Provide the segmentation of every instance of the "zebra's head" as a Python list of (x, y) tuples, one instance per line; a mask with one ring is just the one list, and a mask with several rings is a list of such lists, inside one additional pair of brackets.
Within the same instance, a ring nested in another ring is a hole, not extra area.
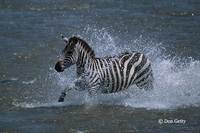
[(76, 37), (72, 37), (69, 39), (65, 38), (67, 37), (62, 36), (63, 39), (66, 44), (65, 48), (63, 49), (62, 54), (59, 58), (59, 59), (55, 66), (55, 70), (58, 72), (62, 72), (67, 68), (75, 64), (77, 60), (77, 53), (75, 47), (78, 42), (78, 38)]

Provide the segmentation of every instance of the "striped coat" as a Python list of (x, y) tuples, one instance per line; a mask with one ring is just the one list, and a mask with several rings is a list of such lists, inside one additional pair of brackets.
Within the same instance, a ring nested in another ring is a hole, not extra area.
[(67, 44), (63, 52), (63, 59), (57, 62), (55, 68), (58, 72), (62, 72), (66, 68), (76, 63), (77, 69), (77, 73), (78, 79), (75, 83), (76, 87), (86, 89), (84, 88), (88, 88), (89, 92), (95, 92), (99, 91), (103, 93), (113, 93), (121, 91), (126, 89), (130, 86), (134, 84), (140, 88), (149, 89), (153, 88), (153, 77), (151, 65), (150, 61), (144, 54), (137, 52), (129, 52), (123, 53), (117, 56), (110, 57), (98, 58), (95, 56), (94, 52), (90, 46), (83, 40), (77, 37), (73, 37), (69, 39), (64, 38)]

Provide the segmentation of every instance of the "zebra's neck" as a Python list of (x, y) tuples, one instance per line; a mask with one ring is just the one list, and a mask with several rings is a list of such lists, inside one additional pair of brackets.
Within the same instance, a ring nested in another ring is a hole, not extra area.
[(77, 74), (79, 77), (82, 73), (86, 72), (89, 67), (91, 67), (92, 64), (95, 59), (95, 55), (94, 52), (90, 46), (85, 42), (81, 40), (80, 39), (76, 46), (77, 55), (78, 55), (76, 64), (77, 68)]

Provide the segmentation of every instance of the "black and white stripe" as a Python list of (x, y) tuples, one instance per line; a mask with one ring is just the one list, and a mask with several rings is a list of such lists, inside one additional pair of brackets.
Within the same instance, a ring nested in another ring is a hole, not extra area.
[(130, 85), (136, 84), (139, 88), (143, 88), (148, 89), (153, 88), (153, 77), (151, 65), (150, 60), (143, 54), (138, 52), (134, 52), (130, 53), (131, 52), (122, 53), (121, 55), (112, 57), (96, 58), (94, 52), (90, 46), (83, 40), (77, 37), (71, 37), (67, 42), (67, 44), (64, 50), (64, 61), (58, 61), (56, 70), (59, 71), (58, 66), (59, 63), (63, 65), (61, 68), (63, 68), (62, 70), (76, 63), (77, 69), (77, 77), (85, 83), (90, 90), (95, 91), (99, 90), (104, 93), (113, 93), (121, 91), (127, 89)]

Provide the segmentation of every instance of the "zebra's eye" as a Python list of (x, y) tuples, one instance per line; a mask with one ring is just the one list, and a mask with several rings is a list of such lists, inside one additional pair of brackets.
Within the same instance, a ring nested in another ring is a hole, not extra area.
[(67, 54), (72, 54), (73, 52), (72, 51), (68, 51)]

